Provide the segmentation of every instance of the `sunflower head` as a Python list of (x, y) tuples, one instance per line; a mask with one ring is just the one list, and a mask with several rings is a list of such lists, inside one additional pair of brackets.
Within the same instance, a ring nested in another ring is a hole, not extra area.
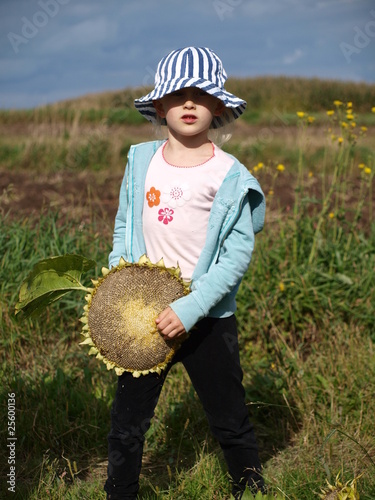
[(119, 265), (111, 269), (102, 268), (102, 277), (97, 280), (92, 280), (94, 288), (86, 297), (87, 303), (84, 308), (82, 335), (86, 338), (82, 343), (90, 347), (89, 354), (94, 355), (105, 363), (108, 369), (114, 369), (119, 376), (125, 371), (131, 372), (135, 377), (152, 372), (160, 373), (172, 358), (186, 336), (177, 339), (165, 340), (158, 332), (155, 321), (159, 314), (172, 302), (189, 293), (189, 285), (180, 278), (180, 268), (166, 268), (162, 260), (153, 265), (147, 257), (142, 256), (138, 263), (130, 263), (121, 258)]

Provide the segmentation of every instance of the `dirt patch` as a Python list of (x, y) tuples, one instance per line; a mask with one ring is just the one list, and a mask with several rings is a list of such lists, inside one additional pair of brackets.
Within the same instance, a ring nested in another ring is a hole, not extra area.
[[(77, 173), (67, 171), (53, 174), (37, 174), (28, 171), (12, 172), (0, 169), (0, 213), (9, 213), (10, 218), (31, 218), (38, 217), (40, 213), (49, 209), (57, 212), (62, 216), (74, 219), (81, 218), (86, 222), (94, 215), (108, 221), (113, 224), (118, 206), (118, 200), (123, 174), (119, 173), (113, 174), (106, 172), (94, 173), (90, 171), (84, 171)], [(272, 206), (282, 208), (289, 211), (294, 201), (293, 179), (286, 175), (278, 178), (278, 185), (272, 200)], [(267, 195), (270, 188), (271, 180), (266, 178), (262, 183), (262, 187)]]
[(21, 219), (38, 217), (40, 213), (49, 210), (55, 211), (64, 218), (68, 217), (76, 220), (80, 218), (86, 223), (95, 215), (108, 221), (114, 221), (118, 204), (118, 198), (122, 177), (121, 175), (101, 174), (97, 175), (91, 172), (71, 173), (67, 172), (44, 175), (36, 175), (27, 171), (19, 172), (12, 172), (0, 170), (0, 213), (8, 213), (11, 218)]
[[(10, 218), (19, 219), (32, 219), (49, 210), (59, 214), (60, 219), (80, 220), (85, 223), (89, 223), (93, 217), (113, 226), (118, 206), (118, 200), (123, 173), (82, 171), (77, 173), (67, 171), (48, 174), (38, 174), (26, 170), (13, 172), (0, 169), (0, 215), (7, 213)], [(292, 210), (295, 198), (295, 176), (284, 172), (277, 179), (272, 195), (269, 194), (273, 184), (271, 176), (259, 176), (260, 183), (267, 197), (268, 213), (270, 217), (282, 213), (286, 214)], [(359, 176), (349, 181), (345, 197), (348, 213), (353, 211), (359, 200), (359, 188), (360, 180)], [(304, 189), (300, 194), (301, 197), (318, 200), (322, 197), (321, 189), (322, 185), (316, 176), (305, 180)], [(364, 205), (361, 224), (369, 224), (368, 201)], [(375, 204), (375, 193), (373, 193), (373, 204)], [(312, 211), (316, 205), (312, 202)]]

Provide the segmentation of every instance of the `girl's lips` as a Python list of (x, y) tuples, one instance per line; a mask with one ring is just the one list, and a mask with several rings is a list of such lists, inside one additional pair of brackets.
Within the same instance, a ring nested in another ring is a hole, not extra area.
[(194, 115), (183, 115), (181, 119), (186, 123), (194, 123), (197, 119), (198, 118)]

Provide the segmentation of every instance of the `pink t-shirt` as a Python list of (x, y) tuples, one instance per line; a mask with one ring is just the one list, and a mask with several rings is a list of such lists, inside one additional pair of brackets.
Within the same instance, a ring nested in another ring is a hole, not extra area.
[(179, 264), (183, 279), (189, 280), (195, 267), (205, 242), (209, 215), (214, 198), (222, 182), (234, 161), (219, 148), (213, 144), (213, 156), (202, 164), (191, 167), (178, 167), (167, 163), (163, 156), (164, 143), (156, 152), (150, 163), (145, 182), (145, 196), (143, 210), (143, 229), (147, 254), (152, 262), (156, 262), (162, 258), (167, 267), (175, 267)]

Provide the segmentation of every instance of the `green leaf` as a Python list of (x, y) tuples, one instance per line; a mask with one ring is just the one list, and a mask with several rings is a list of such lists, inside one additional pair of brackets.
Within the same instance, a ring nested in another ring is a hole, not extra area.
[(319, 382), (320, 382), (324, 389), (329, 390), (329, 383), (326, 378), (319, 374), (317, 374), (316, 377)]
[(336, 273), (336, 278), (343, 283), (349, 285), (353, 285), (353, 283), (352, 279), (348, 276), (341, 273)]
[(79, 255), (73, 254), (67, 254), (65, 255), (53, 257), (39, 261), (22, 284), (19, 293), (19, 300), (15, 307), (15, 315), (22, 311), (25, 317), (39, 314), (46, 307), (67, 293), (72, 290), (78, 290), (87, 291), (87, 288), (82, 285), (80, 281), (82, 273), (87, 271), (95, 267), (96, 262)]

